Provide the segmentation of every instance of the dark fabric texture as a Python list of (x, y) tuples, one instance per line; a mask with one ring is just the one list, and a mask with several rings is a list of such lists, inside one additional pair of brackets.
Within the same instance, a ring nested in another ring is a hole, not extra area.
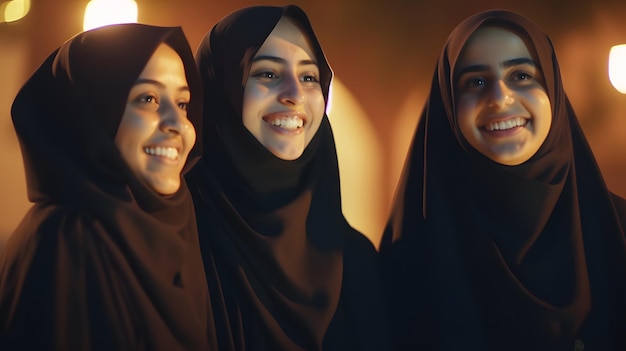
[(378, 258), (372, 243), (349, 225), (342, 214), (338, 165), (332, 130), (325, 114), (319, 129), (301, 157), (292, 161), (282, 160), (272, 154), (244, 127), (242, 119), (243, 95), (252, 59), (282, 16), (292, 17), (310, 38), (320, 71), (320, 81), (324, 97), (327, 102), (332, 73), (305, 13), (297, 6), (275, 7), (258, 6), (237, 10), (216, 24), (203, 40), (195, 56), (204, 83), (205, 123), (204, 133), (205, 153), (201, 161), (187, 176), (196, 206), (202, 251), (212, 302), (220, 350), (384, 350), (382, 321)]
[[(479, 13), (465, 20), (452, 31), (437, 62), (430, 93), (412, 142), (398, 188), (392, 213), (381, 247), (395, 349), (462, 350), (573, 350), (576, 342), (585, 344), (585, 350), (626, 350), (626, 250), (624, 232), (626, 217), (622, 200), (608, 190), (564, 90), (553, 44), (542, 29), (523, 16), (505, 10), (492, 10)], [(545, 85), (552, 109), (552, 125), (546, 140), (534, 156), (518, 166), (506, 166), (493, 162), (475, 150), (463, 139), (456, 122), (454, 102), (453, 73), (462, 48), (472, 33), (482, 25), (497, 25), (510, 29), (524, 39), (545, 77)]]
[[(166, 43), (182, 57), (192, 97), (188, 109), (188, 116), (200, 135), (202, 112), (201, 103), (202, 89), (192, 52), (180, 27), (159, 27), (137, 24), (121, 24), (96, 29), (78, 34), (52, 53), (19, 91), (12, 108), (12, 117), (22, 150), (27, 179), (29, 201), (35, 203), (8, 242), (0, 257), (0, 350), (208, 350), (210, 305), (198, 240), (192, 199), (183, 179), (180, 190), (169, 196), (161, 196), (134, 174), (123, 160), (114, 142), (130, 89), (159, 44)], [(197, 142), (185, 167), (190, 168), (201, 153), (201, 142)]]

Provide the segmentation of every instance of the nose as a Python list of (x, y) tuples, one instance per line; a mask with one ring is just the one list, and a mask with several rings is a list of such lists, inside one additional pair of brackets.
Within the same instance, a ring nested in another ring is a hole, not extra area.
[(498, 80), (492, 87), (489, 92), (488, 101), (488, 107), (496, 107), (499, 109), (504, 109), (507, 105), (511, 105), (514, 101), (514, 96), (513, 92), (502, 80)]
[(172, 103), (163, 108), (161, 115), (160, 124), (160, 130), (167, 134), (181, 134), (187, 129), (191, 127), (191, 123), (187, 117), (187, 111), (180, 108), (177, 103)]
[(286, 74), (283, 81), (281, 82), (282, 88), (281, 92), (279, 95), (279, 100), (282, 104), (289, 105), (301, 105), (304, 101), (304, 94), (301, 83), (299, 79), (296, 75), (292, 74)]

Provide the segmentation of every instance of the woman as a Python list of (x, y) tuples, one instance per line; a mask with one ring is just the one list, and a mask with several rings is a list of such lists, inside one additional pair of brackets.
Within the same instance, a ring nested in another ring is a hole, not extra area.
[(380, 304), (377, 254), (370, 241), (350, 227), (342, 215), (337, 160), (332, 132), (325, 111), (332, 73), (305, 13), (297, 6), (241, 8), (216, 24), (200, 45), (196, 58), (205, 89), (205, 155), (187, 177), (195, 201), (203, 257), (207, 274), (220, 350), (385, 350), (383, 313)]
[(192, 199), (180, 173), (190, 167), (200, 154), (194, 127), (201, 126), (201, 84), (190, 47), (181, 29), (123, 23), (78, 34), (52, 53), (25, 84), (14, 101), (12, 116), (21, 145), (26, 170), (29, 200), (35, 203), (9, 241), (0, 258), (0, 344), (3, 350), (203, 350), (208, 348), (207, 329), (210, 307), (199, 248)]
[(494, 10), (476, 14), (463, 21), (450, 35), (439, 58), (427, 104), (418, 126), (399, 187), (390, 223), (381, 245), (396, 349), (404, 350), (420, 346), (432, 350), (621, 350), (626, 347), (626, 251), (625, 246), (626, 202), (608, 190), (563, 88), (556, 55), (550, 40), (538, 26), (520, 15), (508, 11)]

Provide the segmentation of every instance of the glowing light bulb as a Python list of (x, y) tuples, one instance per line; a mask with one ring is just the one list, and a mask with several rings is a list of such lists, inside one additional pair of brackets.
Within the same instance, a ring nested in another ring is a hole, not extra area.
[(30, 9), (31, 1), (29, 0), (13, 0), (0, 4), (0, 15), (2, 15), (4, 22), (13, 22), (21, 19), (27, 15)]
[(616, 90), (623, 94), (626, 94), (626, 44), (620, 44), (612, 47), (609, 54), (609, 64), (608, 62), (609, 79), (612, 84)]
[(137, 4), (134, 0), (91, 0), (87, 5), (84, 18), (83, 30), (87, 30), (112, 24), (123, 23), (132, 23), (137, 22), (138, 13)]

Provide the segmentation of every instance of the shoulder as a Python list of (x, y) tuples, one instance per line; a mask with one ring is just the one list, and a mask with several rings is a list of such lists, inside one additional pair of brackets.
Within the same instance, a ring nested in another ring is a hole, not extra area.
[(4, 271), (8, 270), (15, 272), (23, 267), (32, 273), (38, 269), (45, 271), (53, 268), (61, 255), (90, 255), (83, 250), (83, 241), (92, 239), (95, 232), (103, 230), (103, 225), (89, 214), (76, 211), (71, 211), (55, 205), (35, 205), (27, 213), (7, 242), (2, 254), (2, 260), (0, 264), (0, 270)]

